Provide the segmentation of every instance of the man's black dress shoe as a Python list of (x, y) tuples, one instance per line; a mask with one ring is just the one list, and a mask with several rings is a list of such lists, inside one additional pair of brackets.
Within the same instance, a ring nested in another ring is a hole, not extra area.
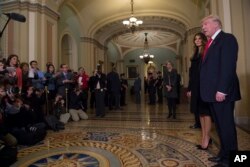
[(222, 162), (221, 162), (217, 163), (218, 164), (211, 166), (214, 167), (229, 167), (229, 164)]
[(222, 158), (218, 156), (214, 156), (216, 157), (212, 157), (208, 158), (209, 161), (214, 162), (221, 162), (222, 160)]

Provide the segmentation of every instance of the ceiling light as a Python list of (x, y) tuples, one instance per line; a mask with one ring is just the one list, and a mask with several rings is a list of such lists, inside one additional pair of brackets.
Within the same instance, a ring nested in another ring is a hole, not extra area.
[(124, 25), (130, 29), (132, 33), (134, 33), (136, 29), (136, 27), (143, 23), (143, 22), (142, 20), (138, 20), (138, 19), (134, 17), (133, 4), (133, 0), (131, 0), (131, 16), (128, 20), (124, 20), (123, 23)]
[(149, 47), (148, 43), (147, 36), (148, 33), (144, 33), (145, 35), (144, 47), (143, 54), (139, 56), (141, 60), (143, 60), (146, 64), (150, 63), (151, 64), (154, 62), (152, 61), (154, 57), (154, 55), (150, 54), (149, 51)]

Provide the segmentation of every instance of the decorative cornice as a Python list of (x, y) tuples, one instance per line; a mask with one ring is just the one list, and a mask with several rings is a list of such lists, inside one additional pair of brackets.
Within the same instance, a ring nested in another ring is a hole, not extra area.
[(193, 35), (199, 32), (201, 32), (202, 28), (201, 30), (201, 27), (195, 27), (193, 28), (192, 28), (188, 30), (187, 29), (187, 33), (188, 37), (189, 35)]
[(186, 43), (188, 36), (192, 36), (197, 33), (200, 32), (201, 32), (201, 27), (196, 27), (192, 28), (186, 31), (185, 36), (184, 42), (185, 41)]
[(98, 47), (99, 48), (103, 50), (107, 50), (107, 47), (106, 47), (96, 40), (92, 38), (88, 37), (79, 37), (81, 38), (81, 42), (91, 43)]
[(3, 1), (5, 2), (0, 2), (0, 7), (1, 5), (2, 11), (4, 11), (19, 10), (25, 10), (29, 11), (38, 12), (42, 14), (45, 14), (58, 21), (60, 14), (53, 10), (47, 6), (39, 3), (24, 2), (16, 1)]

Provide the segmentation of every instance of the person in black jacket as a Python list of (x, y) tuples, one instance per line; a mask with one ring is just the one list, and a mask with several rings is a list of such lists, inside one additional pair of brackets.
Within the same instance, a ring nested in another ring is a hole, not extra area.
[(156, 82), (154, 83), (157, 91), (158, 103), (161, 103), (159, 104), (163, 103), (163, 80), (161, 71), (158, 71), (157, 74)]
[(123, 72), (121, 75), (120, 73), (121, 88), (120, 104), (121, 106), (125, 106), (126, 104), (126, 93), (128, 86), (128, 82), (126, 78), (125, 79), (125, 75)]
[(93, 74), (91, 77), (90, 75), (89, 82), (90, 98), (90, 108), (94, 108), (95, 104), (95, 86), (94, 88), (95, 84), (94, 86), (95, 76), (96, 72), (97, 74), (97, 70), (96, 68), (93, 72)]
[(112, 110), (113, 108), (113, 103), (115, 107), (114, 109), (116, 110), (121, 109), (120, 106), (120, 96), (121, 84), (119, 76), (119, 74), (117, 73), (115, 68), (113, 68), (112, 71), (107, 74), (107, 86), (108, 90), (109, 104), (109, 109)]
[(73, 121), (79, 121), (81, 119), (85, 120), (88, 119), (88, 115), (85, 113), (86, 109), (83, 104), (86, 99), (84, 98), (82, 90), (77, 86), (76, 86), (74, 90), (69, 93), (69, 112)]
[(201, 127), (202, 129), (202, 138), (201, 143), (202, 144), (198, 145), (198, 149), (206, 150), (208, 146), (211, 141), (209, 134), (209, 133), (211, 129), (211, 123), (212, 123), (210, 114), (211, 115), (208, 103), (204, 102), (201, 98), (200, 93), (200, 67), (202, 59), (202, 53), (203, 55), (205, 45), (207, 40), (205, 35), (202, 33), (197, 33), (194, 37), (194, 54), (192, 58), (191, 59), (191, 66), (189, 72), (189, 83), (187, 95), (189, 97), (191, 97), (191, 103), (190, 108), (192, 113), (193, 112), (195, 116), (195, 123), (192, 127), (191, 125), (190, 128), (197, 128)]
[(187, 93), (187, 96), (190, 97), (190, 109), (191, 113), (194, 113), (195, 121), (194, 125), (193, 125), (189, 127), (194, 129), (202, 127), (201, 126), (200, 121), (199, 107), (200, 96), (199, 85), (200, 65), (202, 54), (202, 53), (204, 50), (205, 44), (207, 40), (205, 35), (201, 32), (194, 35), (193, 44), (194, 42), (194, 53), (190, 60), (191, 61), (191, 65), (189, 69), (189, 81)]
[(153, 75), (153, 73), (148, 73), (148, 87), (149, 101), (149, 105), (155, 105), (156, 101), (155, 102), (156, 98), (156, 90), (155, 81), (156, 81)]
[(204, 54), (203, 59), (200, 70), (200, 92), (202, 100), (209, 103), (211, 111), (216, 127), (220, 141), (220, 149), (218, 154), (216, 157), (212, 157), (207, 160), (218, 163), (217, 166), (229, 166), (230, 151), (237, 151), (238, 147), (236, 127), (234, 119), (235, 102), (241, 99), (240, 88), (239, 80), (237, 74), (237, 68), (238, 50), (239, 48), (237, 40), (233, 34), (222, 32), (222, 24), (220, 18), (217, 16), (211, 15), (202, 19), (202, 30), (209, 40), (206, 51)]
[(166, 118), (171, 118), (172, 115), (174, 120), (175, 118), (176, 120), (176, 110), (178, 94), (177, 93), (177, 73), (176, 69), (173, 68), (173, 66), (172, 62), (168, 61), (167, 60), (164, 70), (164, 74), (163, 81), (165, 90), (165, 95), (167, 99), (168, 109), (169, 110), (168, 117)]
[(106, 75), (101, 71), (101, 67), (100, 66), (95, 74), (94, 83), (95, 94), (96, 106), (96, 116), (99, 117), (104, 117), (105, 115), (105, 93), (107, 89), (107, 82)]
[(140, 104), (141, 102), (141, 81), (140, 76), (138, 73), (137, 76), (134, 82), (133, 89), (134, 87), (135, 100), (136, 104)]

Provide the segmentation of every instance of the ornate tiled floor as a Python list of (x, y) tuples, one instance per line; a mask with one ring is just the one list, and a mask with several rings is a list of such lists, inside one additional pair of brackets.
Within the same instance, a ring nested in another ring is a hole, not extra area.
[[(199, 144), (200, 136), (200, 130), (195, 130), (187, 128), (193, 123), (193, 116), (188, 110), (188, 104), (183, 104), (179, 105), (176, 120), (166, 118), (167, 112), (166, 104), (153, 106), (143, 105), (136, 105), (129, 101), (129, 104), (120, 111), (108, 111), (105, 118), (95, 118), (94, 110), (89, 110), (90, 119), (78, 122), (70, 122), (64, 131), (56, 132), (48, 131), (48, 135), (44, 141), (32, 147), (19, 149), (18, 160), (13, 166), (24, 167), (24, 166), (37, 167), (43, 167), (47, 166), (54, 167), (98, 167), (138, 167), (142, 166), (149, 167), (173, 167), (175, 166), (194, 167), (210, 166), (214, 164), (206, 159), (217, 154), (218, 148), (218, 142), (217, 135), (213, 129), (212, 134), (214, 142), (210, 148), (206, 151), (197, 150), (195, 145)], [(239, 145), (239, 149), (250, 150), (250, 134), (238, 128)]]

